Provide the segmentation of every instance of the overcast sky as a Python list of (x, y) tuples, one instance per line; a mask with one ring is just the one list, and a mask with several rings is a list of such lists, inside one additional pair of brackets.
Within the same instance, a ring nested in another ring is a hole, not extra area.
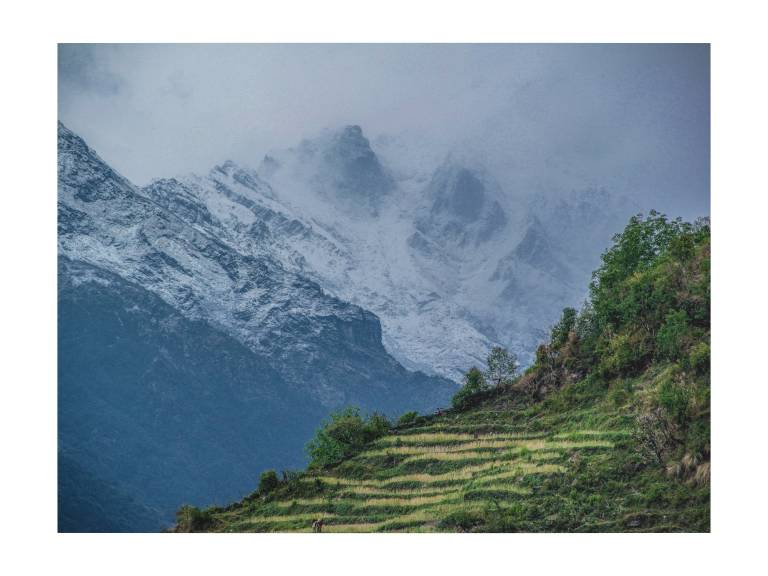
[(434, 156), (465, 150), (482, 157), (511, 193), (555, 194), (586, 187), (604, 187), (633, 198), (643, 208), (653, 207), (688, 218), (709, 214), (709, 48), (705, 45), (61, 45), (59, 51), (59, 118), (82, 136), (104, 159), (136, 183), (187, 172), (203, 172), (227, 158), (255, 167), (269, 149), (289, 147), (325, 128), (358, 123), (370, 139), (389, 134), (431, 149)]

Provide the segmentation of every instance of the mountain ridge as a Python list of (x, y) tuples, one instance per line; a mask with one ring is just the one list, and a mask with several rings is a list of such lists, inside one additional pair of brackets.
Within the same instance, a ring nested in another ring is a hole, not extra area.
[[(190, 176), (186, 179), (207, 209), (219, 211), (223, 226), (250, 250), (258, 249), (249, 234), (254, 217), (261, 224), (252, 234), (269, 234), (271, 248), (279, 252), (281, 261), (296, 271), (315, 280), (334, 295), (375, 312), (381, 320), (386, 348), (404, 365), (457, 380), (470, 365), (481, 363), (486, 350), (496, 343), (512, 349), (527, 364), (542, 333), (527, 319), (549, 317), (553, 323), (561, 307), (578, 305), (586, 295), (580, 287), (586, 283), (602, 247), (634, 211), (631, 206), (600, 198), (584, 193), (553, 207), (507, 194), (480, 161), (452, 153), (437, 166), (429, 179), (414, 173), (386, 179), (387, 194), (379, 194), (376, 210), (350, 213), (322, 189), (351, 154), (339, 153), (335, 142), (351, 132), (369, 160), (362, 169), (374, 166), (360, 181), (379, 181), (388, 170), (386, 159), (379, 159), (375, 143), (368, 142), (359, 126), (345, 127), (302, 142), (297, 148), (271, 151), (260, 167), (261, 173), (231, 164), (229, 169), (249, 173), (258, 186), (240, 186), (211, 172), (205, 177)], [(582, 236), (576, 223), (564, 229), (552, 224), (547, 211), (558, 209), (577, 213), (577, 206), (599, 204), (601, 218), (589, 220), (590, 241), (574, 241)], [(537, 222), (537, 236), (567, 254), (553, 275), (551, 262), (545, 257), (522, 261), (518, 245)], [(483, 200), (478, 217), (467, 220), (468, 211), (450, 199), (465, 194), (473, 206), (473, 192)], [(504, 283), (498, 271), (505, 257), (515, 278)], [(546, 281), (547, 291), (539, 296), (536, 282)], [(437, 346), (441, 335), (450, 339), (451, 346)], [(366, 195), (365, 186), (360, 183), (358, 193)], [(332, 166), (325, 175), (325, 163)]]
[[(328, 294), (315, 282), (283, 266), (267, 248), (243, 253), (234, 237), (217, 224), (217, 214), (207, 209), (175, 179), (141, 191), (106, 164), (83, 140), (59, 124), (59, 450), (84, 470), (159, 513), (168, 523), (181, 498), (202, 503), (241, 493), (261, 468), (271, 462), (290, 468), (304, 462), (303, 443), (324, 414), (336, 406), (351, 402), (395, 415), (412, 402), (432, 408), (445, 402), (456, 385), (446, 380), (407, 370), (388, 354), (381, 343), (381, 326), (375, 314)], [(258, 180), (236, 172), (233, 176), (247, 186), (259, 186)], [(298, 413), (302, 415), (298, 424), (279, 416)], [(82, 512), (99, 508), (98, 503), (82, 502)], [(244, 438), (232, 439), (233, 430), (240, 430)], [(161, 477), (174, 479), (167, 486), (158, 482)], [(184, 470), (195, 470), (196, 478), (187, 478)], [(61, 526), (72, 528), (71, 518)]]

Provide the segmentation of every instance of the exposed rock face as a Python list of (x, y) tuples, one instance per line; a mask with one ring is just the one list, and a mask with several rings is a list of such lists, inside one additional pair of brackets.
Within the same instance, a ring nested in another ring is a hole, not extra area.
[(269, 164), (261, 163), (264, 170), (260, 173), (266, 178), (271, 177), (278, 169), (291, 171), (309, 188), (322, 197), (332, 202), (336, 208), (353, 217), (368, 217), (377, 215), (387, 194), (393, 190), (395, 184), (392, 178), (383, 167), (359, 126), (350, 125), (336, 131), (329, 131), (312, 140), (305, 140), (286, 157), (284, 153), (276, 159), (271, 155)]
[[(507, 222), (506, 214), (494, 195), (499, 194), (498, 187), (493, 181), (486, 184), (484, 176), (469, 168), (451, 163), (446, 163), (436, 171), (426, 191), (426, 196), (433, 202), (427, 214), (420, 216), (416, 223), (417, 232), (438, 243), (447, 251), (475, 246), (488, 240), (495, 234), (503, 230)], [(489, 191), (488, 186), (494, 189)]]
[(215, 217), (217, 238), (230, 238), (244, 254), (263, 254), (278, 261), (283, 267), (318, 283), (326, 292), (375, 313), (381, 320), (385, 347), (401, 364), (458, 380), (471, 365), (481, 365), (490, 347), (497, 343), (514, 350), (525, 364), (564, 306), (579, 306), (591, 271), (597, 263), (600, 251), (633, 210), (606, 193), (582, 192), (551, 202), (521, 197), (504, 190), (487, 168), (477, 161), (451, 156), (431, 170), (390, 169), (358, 127), (350, 126), (304, 141), (294, 149), (271, 152), (261, 163), (258, 173), (228, 162), (203, 176), (190, 176), (175, 180), (159, 180), (144, 190), (148, 196), (161, 198), (165, 187), (181, 186), (180, 198), (192, 195)]
[(374, 213), (380, 205), (383, 196), (387, 194), (394, 186), (392, 179), (385, 173), (377, 157), (371, 148), (368, 139), (364, 137), (361, 128), (355, 125), (346, 127), (332, 137), (332, 145), (323, 152), (323, 159), (330, 172), (332, 179), (329, 186), (339, 197), (367, 203)]

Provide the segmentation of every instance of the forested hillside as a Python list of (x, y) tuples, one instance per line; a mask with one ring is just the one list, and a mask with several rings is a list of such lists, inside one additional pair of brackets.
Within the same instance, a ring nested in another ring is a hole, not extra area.
[(689, 224), (652, 212), (648, 217), (634, 216), (604, 255), (590, 285), (588, 302), (579, 310), (565, 308), (548, 341), (538, 348), (535, 363), (519, 375), (514, 356), (499, 348), (490, 353), (488, 371), (469, 370), (451, 408), (424, 417), (410, 412), (393, 425), (381, 415), (361, 416), (354, 408), (337, 412), (307, 446), (312, 462), (306, 472), (266, 472), (252, 495), (228, 507), (203, 510), (186, 506), (179, 511), (175, 531), (312, 531), (341, 532), (366, 531), (709, 531), (710, 517), (710, 232), (708, 220)]

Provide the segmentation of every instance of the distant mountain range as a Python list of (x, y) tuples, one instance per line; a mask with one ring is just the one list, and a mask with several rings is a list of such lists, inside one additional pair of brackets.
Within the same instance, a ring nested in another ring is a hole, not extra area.
[[(322, 418), (335, 408), (349, 404), (396, 415), (409, 408), (427, 411), (446, 404), (464, 370), (482, 361), (492, 344), (503, 344), (528, 361), (543, 332), (542, 319), (555, 320), (563, 306), (580, 304), (586, 279), (612, 233), (620, 229), (634, 207), (604, 191), (584, 191), (554, 202), (530, 201), (508, 195), (484, 167), (448, 157), (441, 165), (404, 176), (390, 169), (356, 125), (325, 133), (294, 148), (270, 153), (255, 170), (226, 162), (205, 174), (159, 179), (139, 189), (106, 164), (75, 134), (59, 123), (59, 421), (61, 531), (152, 530), (170, 522), (173, 511), (186, 502), (202, 506), (235, 500), (251, 489), (261, 469), (298, 467), (304, 463), (303, 447)], [(135, 512), (112, 514), (115, 503), (125, 512), (129, 500)]]

